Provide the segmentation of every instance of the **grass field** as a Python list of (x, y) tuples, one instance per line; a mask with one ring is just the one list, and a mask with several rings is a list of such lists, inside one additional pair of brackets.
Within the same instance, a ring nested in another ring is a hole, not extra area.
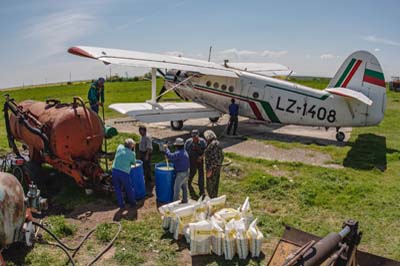
[[(384, 121), (378, 126), (366, 128), (354, 128), (349, 142), (344, 146), (323, 146), (273, 141), (266, 141), (270, 144), (289, 149), (296, 147), (311, 149), (330, 154), (335, 162), (343, 165), (344, 169), (330, 169), (298, 163), (288, 163), (246, 158), (233, 154), (226, 154), (234, 162), (222, 171), (221, 194), (226, 194), (228, 206), (237, 207), (249, 195), (253, 211), (260, 221), (259, 226), (266, 236), (267, 243), (275, 243), (282, 233), (284, 224), (289, 224), (305, 231), (322, 236), (331, 231), (338, 231), (343, 221), (350, 218), (359, 220), (363, 236), (359, 249), (400, 261), (400, 150), (400, 123), (400, 94), (388, 92), (387, 110)], [(163, 234), (156, 209), (144, 213), (141, 221), (123, 222), (123, 232), (117, 241), (115, 255), (104, 262), (105, 265), (176, 265), (182, 256), (179, 245)], [(126, 101), (142, 101), (150, 96), (149, 81), (127, 83), (109, 83), (106, 88), (106, 98), (108, 103)], [(29, 98), (42, 100), (50, 96), (70, 101), (72, 96), (85, 96), (88, 85), (71, 85), (71, 86), (40, 88), (12, 91), (12, 96), (19, 100)], [(64, 184), (58, 194), (52, 200), (68, 209), (93, 201), (98, 200), (99, 196), (88, 197), (68, 179), (63, 179)], [(60, 260), (61, 253), (45, 246), (37, 245), (20, 260), (28, 265), (63, 265), (64, 261)], [(266, 264), (267, 260), (257, 261), (252, 260), (241, 262), (235, 260), (229, 264), (218, 258), (211, 256), (201, 262), (209, 265)], [(302, 84), (324, 89), (328, 82), (326, 78), (304, 81), (295, 80)], [(93, 239), (86, 249), (90, 253), (101, 245), (101, 237)], [(2, 149), (7, 150), (2, 117), (0, 123), (1, 130), (0, 143)], [(111, 146), (115, 147), (126, 135), (122, 134), (112, 141)], [(272, 254), (272, 244), (264, 251), (267, 258)], [(105, 111), (110, 118), (116, 114), (110, 110)], [(8, 265), (15, 265), (15, 260), (10, 259)], [(103, 196), (108, 200), (114, 200), (109, 196)], [(160, 154), (155, 160), (162, 160)], [(74, 234), (73, 225), (70, 232)]]

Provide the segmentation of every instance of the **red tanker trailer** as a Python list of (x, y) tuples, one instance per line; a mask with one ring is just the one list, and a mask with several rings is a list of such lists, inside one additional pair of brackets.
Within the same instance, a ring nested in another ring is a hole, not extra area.
[(15, 142), (17, 140), (22, 143), (28, 148), (30, 162), (39, 165), (43, 163), (47, 163), (51, 165), (56, 169), (74, 178), (81, 187), (97, 189), (102, 189), (109, 184), (109, 175), (104, 173), (100, 165), (101, 149), (104, 137), (104, 130), (103, 123), (96, 113), (87, 108), (81, 98), (75, 96), (72, 103), (62, 103), (57, 100), (49, 100), (42, 102), (28, 100), (18, 103), (7, 95), (4, 107), (6, 128), (9, 144), (18, 157), (20, 154)]

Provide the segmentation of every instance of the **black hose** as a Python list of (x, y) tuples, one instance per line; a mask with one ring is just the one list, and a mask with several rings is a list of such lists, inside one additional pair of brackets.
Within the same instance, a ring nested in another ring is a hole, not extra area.
[[(39, 223), (33, 221), (32, 223), (36, 226), (40, 227), (42, 229), (50, 235), (57, 243), (47, 243), (47, 244), (56, 246), (62, 249), (67, 255), (69, 259), (74, 266), (75, 264), (73, 258), (79, 250), (83, 244), (89, 237), (89, 236), (95, 232), (96, 228), (96, 227), (92, 229), (85, 235), (81, 241), (76, 247), (72, 247), (72, 248), (63, 243), (58, 237), (47, 228), (43, 225)], [(98, 253), (94, 259), (87, 264), (87, 266), (93, 265), (96, 261), (108, 251), (114, 243), (116, 239), (122, 230), (122, 227), (120, 223), (116, 222), (111, 222), (111, 224), (115, 224), (118, 225), (118, 230), (114, 237), (102, 251)], [(73, 251), (72, 255), (67, 251)]]
[(20, 157), (21, 156), (17, 147), (15, 143), (14, 137), (11, 132), (10, 126), (9, 113), (8, 114), (9, 106), (8, 102), (7, 100), (4, 104), (4, 110), (3, 108), (5, 124), (6, 128), (7, 136), (8, 143), (10, 148), (12, 148), (15, 154)]

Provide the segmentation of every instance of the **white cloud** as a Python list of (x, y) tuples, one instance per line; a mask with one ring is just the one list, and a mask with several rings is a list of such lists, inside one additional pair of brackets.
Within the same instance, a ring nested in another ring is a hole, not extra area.
[(50, 56), (61, 52), (65, 52), (72, 42), (94, 31), (96, 27), (96, 18), (87, 12), (78, 12), (71, 10), (64, 11), (55, 13), (42, 17), (30, 20), (29, 25), (24, 31), (24, 38), (25, 38), (39, 46), (47, 56)]
[(400, 42), (398, 42), (388, 39), (378, 37), (374, 35), (370, 35), (368, 36), (363, 36), (362, 39), (367, 41), (370, 42), (383, 44), (395, 46), (400, 46)]
[(281, 51), (275, 51), (265, 50), (261, 52), (248, 50), (239, 50), (235, 48), (233, 48), (229, 49), (223, 50), (219, 52), (218, 58), (220, 57), (224, 59), (245, 60), (262, 60), (262, 57), (276, 58), (281, 57), (288, 54), (288, 51), (283, 50)]
[(276, 58), (279, 57), (283, 56), (288, 54), (288, 51), (282, 50), (284, 51), (274, 51), (264, 50), (261, 54), (261, 56), (268, 57)]
[(374, 51), (377, 52), (381, 51), (381, 49), (379, 48), (375, 48)]
[(259, 54), (255, 51), (243, 50), (238, 50), (235, 48), (224, 50), (219, 52), (222, 54), (231, 55), (237, 56), (235, 57), (248, 56), (256, 55)]
[(336, 56), (332, 54), (327, 53), (329, 54), (321, 54), (320, 57), (322, 60), (328, 60), (336, 58)]

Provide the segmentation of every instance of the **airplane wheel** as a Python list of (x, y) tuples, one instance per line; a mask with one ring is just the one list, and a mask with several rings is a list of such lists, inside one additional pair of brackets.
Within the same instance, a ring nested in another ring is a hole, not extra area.
[(345, 134), (341, 131), (338, 131), (336, 135), (336, 137), (337, 141), (342, 142), (343, 142), (345, 138)]
[(211, 117), (209, 118), (210, 122), (214, 123), (218, 122), (219, 118), (220, 117)]
[(171, 121), (171, 123), (170, 124), (172, 129), (175, 130), (181, 130), (183, 127), (183, 121), (181, 120), (177, 120), (179, 121)]

